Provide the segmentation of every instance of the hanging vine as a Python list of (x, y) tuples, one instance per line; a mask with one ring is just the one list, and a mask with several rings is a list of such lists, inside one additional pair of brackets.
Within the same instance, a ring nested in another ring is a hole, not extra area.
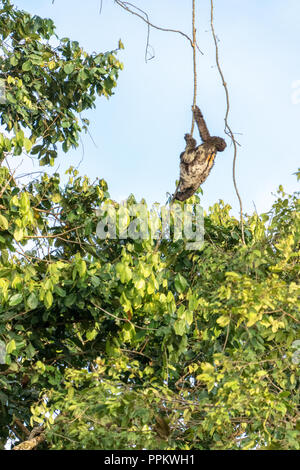
[[(197, 97), (197, 76), (196, 49), (196, 37), (195, 16), (195, 0), (192, 0), (192, 30), (193, 40), (192, 44), (193, 52), (193, 68), (194, 82), (193, 103), (193, 110), (196, 105)], [(192, 120), (191, 135), (193, 135), (195, 121), (194, 117), (194, 113), (191, 114), (193, 115)]]
[(225, 80), (223, 72), (221, 68), (219, 58), (219, 54), (218, 41), (215, 33), (214, 24), (214, 5), (213, 0), (209, 0), (211, 1), (211, 29), (214, 42), (215, 46), (216, 59), (216, 63), (222, 82), (225, 91), (226, 99), (226, 111), (224, 120), (225, 122), (225, 127), (224, 131), (230, 138), (232, 142), (234, 150), (233, 167), (233, 182), (236, 194), (239, 202), (240, 212), (240, 220), (242, 241), (245, 245), (244, 228), (243, 213), (242, 202), (240, 194), (238, 190), (236, 179), (236, 170), (237, 148), (238, 143), (236, 140), (230, 126), (229, 127), (228, 118), (230, 107), (229, 94), (227, 84)]

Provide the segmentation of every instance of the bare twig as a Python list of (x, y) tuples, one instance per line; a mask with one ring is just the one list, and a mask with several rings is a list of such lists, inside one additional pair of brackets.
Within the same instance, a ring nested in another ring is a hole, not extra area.
[(29, 437), (30, 433), (30, 432), (22, 422), (22, 421), (17, 418), (16, 419), (15, 417), (14, 422), (25, 435), (25, 436)]
[[(61, 233), (50, 235), (39, 235), (35, 236), (31, 235), (27, 236), (24, 236), (24, 239), (51, 239), (58, 238), (62, 239), (62, 235), (63, 236), (71, 232), (76, 231), (76, 230), (84, 227), (84, 225), (80, 225), (80, 226), (75, 227)], [(72, 241), (72, 243), (77, 243), (74, 241)], [(68, 241), (67, 239), (66, 241)]]
[(213, 15), (214, 11), (214, 7), (213, 0), (211, 0), (211, 29), (215, 45), (216, 57), (216, 63), (222, 82), (225, 91), (227, 108), (224, 120), (225, 120), (225, 132), (230, 138), (233, 144), (234, 149), (233, 168), (233, 181), (236, 194), (238, 198), (240, 209), (240, 220), (242, 239), (242, 241), (245, 245), (244, 231), (243, 210), (242, 205), (242, 201), (237, 187), (236, 178), (236, 169), (237, 147), (238, 143), (235, 139), (234, 135), (228, 123), (228, 118), (230, 107), (229, 94), (226, 81), (220, 65), (218, 43), (214, 27), (214, 17)]
[(100, 310), (107, 315), (117, 320), (127, 322), (125, 323), (129, 323), (138, 329), (153, 331), (158, 330), (155, 328), (142, 327), (133, 323), (127, 318), (125, 318), (119, 317), (111, 313), (104, 309), (103, 308), (92, 301), (90, 301), (93, 306)]
[[(173, 32), (181, 35), (187, 39), (190, 43), (193, 48), (193, 42), (191, 38), (185, 33), (179, 30), (172, 29), (160, 27), (153, 24), (147, 19), (143, 17), (140, 13), (133, 11), (129, 8), (130, 6), (139, 10), (143, 12), (144, 16), (146, 13), (132, 4), (128, 2), (126, 2), (119, 0), (115, 0), (115, 3), (128, 12), (134, 15), (139, 17), (141, 19), (149, 26), (155, 29), (167, 32)], [(202, 55), (203, 53), (199, 48), (197, 44), (196, 46), (197, 48)]]
[[(128, 2), (125, 2), (127, 6), (129, 6), (135, 9), (145, 16), (144, 22), (145, 21), (147, 25), (147, 38), (145, 52), (145, 62), (154, 58), (154, 54), (150, 52), (150, 49), (154, 50), (153, 49), (153, 48), (150, 44), (150, 28), (149, 17), (147, 13), (143, 10), (132, 4)], [(135, 13), (131, 11), (132, 15), (133, 14)]]
[(149, 360), (151, 362), (154, 360), (150, 357), (146, 355), (141, 352), (133, 350), (125, 349), (121, 348), (120, 350), (126, 353), (133, 354), (141, 355), (142, 356)]

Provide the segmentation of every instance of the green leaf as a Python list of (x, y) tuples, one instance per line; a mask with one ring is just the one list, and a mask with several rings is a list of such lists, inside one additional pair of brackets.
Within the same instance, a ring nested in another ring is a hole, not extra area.
[(23, 66), (22, 64), (22, 69), (24, 72), (28, 71), (32, 68), (32, 64), (31, 61), (27, 60), (29, 61), (24, 62)]
[(67, 75), (71, 74), (74, 70), (74, 65), (71, 63), (67, 63), (64, 67), (64, 71)]
[(41, 145), (37, 145), (33, 147), (31, 151), (31, 155), (34, 155), (39, 153), (43, 148), (43, 146)]
[(51, 199), (55, 204), (59, 203), (62, 199), (62, 195), (61, 197), (60, 193), (53, 193), (55, 194), (51, 195)]
[(30, 151), (32, 147), (32, 143), (30, 139), (26, 138), (24, 138), (24, 145), (26, 152), (29, 152)]
[(115, 268), (117, 273), (119, 276), (122, 283), (125, 283), (131, 280), (132, 278), (132, 272), (130, 268), (127, 264), (119, 262), (120, 263), (117, 263)]
[(84, 260), (82, 260), (76, 265), (78, 270), (79, 275), (81, 278), (85, 275), (87, 270), (86, 263)]
[(178, 273), (175, 278), (175, 287), (177, 291), (177, 292), (182, 293), (184, 292), (188, 285), (188, 283), (184, 277), (179, 273)]
[(192, 325), (194, 317), (193, 316), (193, 312), (189, 310), (186, 310), (185, 315), (185, 319), (187, 323), (189, 326)]
[(23, 229), (21, 227), (17, 227), (14, 232), (14, 237), (16, 241), (21, 241), (23, 239), (24, 235)]
[(86, 337), (88, 341), (91, 341), (95, 339), (98, 333), (98, 330), (96, 329), (92, 329), (94, 330), (88, 330), (86, 333)]
[(0, 228), (4, 230), (8, 230), (8, 222), (5, 216), (4, 216), (0, 214)]
[(259, 317), (260, 316), (256, 313), (252, 312), (250, 312), (248, 316), (248, 318), (247, 327), (251, 327), (252, 326), (258, 321)]
[(51, 291), (49, 290), (48, 290), (45, 296), (44, 300), (44, 304), (47, 309), (48, 309), (52, 306), (53, 300), (53, 296)]
[(222, 327), (223, 327), (227, 326), (230, 322), (230, 317), (225, 315), (220, 316), (217, 320), (216, 320), (218, 324)]
[(176, 334), (180, 336), (184, 336), (183, 335), (186, 331), (186, 323), (185, 319), (179, 319), (181, 320), (176, 320), (174, 324), (174, 329)]
[(16, 57), (14, 56), (13, 55), (10, 59), (10, 63), (12, 66), (16, 66), (18, 63), (18, 61)]
[(11, 354), (15, 349), (16, 351), (16, 344), (14, 339), (10, 340), (6, 346), (6, 350), (7, 354)]
[(61, 121), (61, 124), (62, 128), (66, 128), (70, 127), (70, 126), (72, 123), (72, 121), (64, 119), (64, 120)]
[(64, 303), (67, 308), (68, 307), (72, 306), (76, 301), (76, 293), (75, 295), (74, 293), (69, 295), (65, 298)]
[(144, 279), (139, 279), (135, 281), (134, 284), (136, 288), (136, 289), (140, 290), (144, 290), (146, 284)]
[(122, 340), (125, 342), (130, 342), (134, 336), (135, 335), (135, 331), (134, 326), (130, 323), (126, 323), (123, 327), (120, 335)]
[(55, 286), (54, 289), (55, 293), (56, 293), (61, 297), (66, 297), (66, 291), (60, 287), (59, 286)]
[(38, 297), (32, 292), (28, 298), (27, 301), (28, 307), (33, 310), (34, 309), (38, 306), (39, 300), (38, 302)]
[(20, 293), (16, 293), (18, 294), (14, 294), (10, 299), (9, 302), (9, 306), (12, 307), (17, 305), (21, 303), (23, 299), (23, 295)]

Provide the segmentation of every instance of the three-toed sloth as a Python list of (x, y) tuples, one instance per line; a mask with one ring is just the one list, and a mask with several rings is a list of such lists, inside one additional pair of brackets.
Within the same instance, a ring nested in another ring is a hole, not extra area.
[(210, 135), (200, 109), (196, 106), (193, 107), (194, 118), (197, 124), (203, 144), (197, 146), (196, 140), (189, 134), (185, 134), (186, 147), (180, 156), (180, 179), (179, 184), (173, 198), (175, 200), (184, 201), (193, 195), (199, 187), (207, 178), (214, 163), (217, 151), (222, 152), (226, 147), (226, 143), (224, 139), (219, 137), (211, 136)]

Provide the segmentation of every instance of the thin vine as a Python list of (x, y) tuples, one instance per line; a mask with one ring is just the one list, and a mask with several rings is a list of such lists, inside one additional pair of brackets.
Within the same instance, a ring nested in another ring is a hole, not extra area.
[[(196, 106), (197, 94), (197, 74), (196, 51), (197, 44), (196, 40), (195, 13), (195, 0), (192, 0), (192, 34), (193, 40), (192, 38), (191, 46), (193, 50), (193, 75), (194, 79), (193, 94), (193, 101), (192, 110)], [(161, 233), (156, 243), (154, 251), (157, 252), (159, 247), (166, 227), (163, 225)], [(179, 186), (179, 181), (178, 183), (173, 196), (170, 202), (169, 215), (171, 212), (172, 206), (174, 202), (175, 195)], [(191, 135), (193, 135), (195, 121), (194, 114), (192, 111), (192, 120)]]
[[(193, 65), (194, 85), (193, 104), (192, 108), (193, 110), (196, 105), (197, 95), (197, 72), (196, 65), (197, 67), (196, 60), (196, 37), (195, 16), (195, 0), (192, 0), (192, 29), (193, 41), (191, 45), (193, 49)], [(193, 135), (194, 128), (195, 122), (194, 113), (192, 113), (192, 120), (191, 135)]]
[(230, 104), (229, 95), (227, 84), (225, 80), (223, 72), (221, 68), (219, 58), (219, 54), (218, 41), (215, 33), (214, 24), (214, 5), (213, 0), (209, 0), (211, 1), (211, 28), (213, 39), (215, 44), (216, 62), (217, 67), (219, 72), (225, 92), (226, 98), (226, 112), (224, 120), (225, 122), (225, 127), (224, 131), (230, 138), (232, 142), (234, 148), (233, 169), (233, 182), (236, 194), (239, 202), (240, 210), (240, 220), (242, 241), (245, 245), (244, 228), (243, 213), (242, 202), (241, 197), (238, 190), (236, 179), (236, 170), (237, 148), (238, 142), (236, 141), (233, 133), (228, 123), (228, 117), (230, 108)]

